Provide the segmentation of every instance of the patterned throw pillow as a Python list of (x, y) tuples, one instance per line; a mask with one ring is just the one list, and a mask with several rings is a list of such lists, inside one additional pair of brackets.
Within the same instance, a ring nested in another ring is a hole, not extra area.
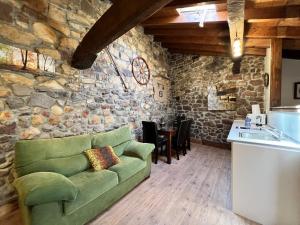
[(116, 154), (114, 152), (111, 146), (107, 146), (103, 147), (94, 146), (93, 149), (86, 150), (85, 153), (87, 156), (95, 171), (106, 169), (120, 162), (120, 160)]

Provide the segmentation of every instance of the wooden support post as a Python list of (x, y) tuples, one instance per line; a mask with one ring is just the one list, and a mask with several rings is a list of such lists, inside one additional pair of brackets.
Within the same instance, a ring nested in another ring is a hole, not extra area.
[(272, 39), (271, 42), (271, 68), (270, 97), (270, 106), (272, 107), (276, 107), (281, 105), (281, 83), (282, 63), (282, 39)]
[[(244, 30), (245, 10), (245, 0), (227, 0), (228, 21), (229, 28), (230, 32), (231, 48), (233, 58), (242, 57), (243, 53), (244, 42)], [(235, 46), (238, 44), (239, 47)]]

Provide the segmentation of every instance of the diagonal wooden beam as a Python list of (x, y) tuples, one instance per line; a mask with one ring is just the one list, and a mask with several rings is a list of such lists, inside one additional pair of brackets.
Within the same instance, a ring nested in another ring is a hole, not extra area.
[(86, 69), (91, 67), (99, 52), (112, 42), (149, 17), (164, 6), (171, 2), (171, 0), (138, 0), (140, 1), (132, 0), (120, 0), (115, 2), (93, 26), (84, 37), (74, 53), (71, 64), (74, 67), (80, 69)]

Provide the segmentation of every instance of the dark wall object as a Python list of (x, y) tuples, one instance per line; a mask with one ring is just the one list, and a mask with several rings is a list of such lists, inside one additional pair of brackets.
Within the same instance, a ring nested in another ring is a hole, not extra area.
[(283, 50), (282, 55), (283, 53), (282, 57), (284, 58), (291, 59), (296, 59), (300, 60), (300, 50)]
[(233, 65), (232, 70), (233, 75), (235, 75), (240, 74), (241, 62), (242, 59), (237, 59), (233, 61)]
[(124, 89), (124, 91), (126, 91), (127, 93), (128, 89), (128, 88), (120, 72), (119, 71), (119, 70), (116, 63), (111, 54), (107, 46), (105, 49), (105, 50), (111, 61), (117, 74), (119, 77), (122, 83), (122, 85)]
[(270, 74), (266, 73), (263, 75), (264, 81), (264, 86), (267, 87), (269, 86), (269, 75)]
[(294, 82), (294, 99), (300, 99), (300, 82), (296, 82), (295, 84)]

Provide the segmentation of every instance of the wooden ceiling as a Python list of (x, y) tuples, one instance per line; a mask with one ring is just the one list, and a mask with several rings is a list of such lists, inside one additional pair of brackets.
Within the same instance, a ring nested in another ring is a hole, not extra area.
[[(228, 23), (227, 0), (221, 0), (213, 1), (207, 0), (174, 0), (142, 23), (146, 34), (154, 35), (154, 40), (163, 44), (161, 45), (173, 53), (192, 53), (204, 55), (230, 55), (230, 33)], [(271, 39), (283, 39), (283, 49), (296, 50), (300, 50), (300, 0), (245, 0), (245, 4), (244, 17), (245, 21), (244, 26), (244, 55), (266, 55), (266, 48), (270, 47)], [(203, 20), (204, 22), (204, 27), (199, 27), (199, 18), (191, 17), (178, 13), (177, 8), (189, 7), (200, 5), (210, 5), (215, 4), (216, 11), (207, 10)]]

